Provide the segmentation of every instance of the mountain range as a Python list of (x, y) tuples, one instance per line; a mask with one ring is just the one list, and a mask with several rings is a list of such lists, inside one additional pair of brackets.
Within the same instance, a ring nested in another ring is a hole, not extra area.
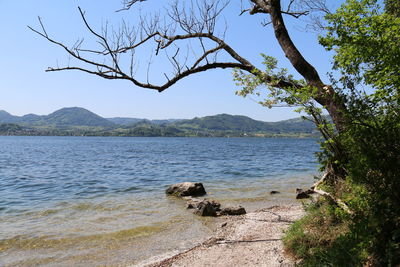
[(310, 121), (299, 118), (275, 122), (266, 122), (254, 120), (245, 116), (222, 114), (217, 115), (191, 119), (150, 120), (137, 118), (104, 118), (86, 109), (77, 107), (63, 108), (48, 115), (41, 115), (30, 114), (22, 116), (15, 116), (5, 111), (0, 111), (0, 135), (78, 135), (101, 136), (300, 136), (314, 136), (318, 134), (315, 125)]

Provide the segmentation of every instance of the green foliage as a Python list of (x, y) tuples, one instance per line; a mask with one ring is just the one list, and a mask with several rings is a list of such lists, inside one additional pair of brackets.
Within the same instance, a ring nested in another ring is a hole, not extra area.
[(290, 226), (284, 237), (283, 241), (287, 252), (296, 258), (301, 260), (299, 266), (362, 266), (367, 259), (368, 254), (363, 246), (358, 246), (363, 240), (356, 235), (354, 235), (350, 228), (348, 215), (332, 203), (327, 200), (321, 199), (316, 202), (312, 202), (306, 207), (307, 215), (302, 218)]
[(386, 0), (384, 1), (385, 5), (385, 12), (386, 12), (390, 14), (395, 16), (400, 17), (400, 1), (396, 0)]
[[(304, 80), (295, 80), (292, 75), (288, 74), (287, 69), (282, 68), (278, 68), (278, 61), (274, 58), (261, 53), (263, 59), (264, 71), (254, 70), (250, 75), (240, 70), (235, 70), (233, 74), (236, 85), (241, 87), (242, 89), (236, 92), (237, 95), (245, 97), (254, 96), (258, 98), (258, 103), (268, 108), (276, 106), (294, 106), (298, 107), (295, 111), (300, 113), (304, 112), (308, 115), (307, 119), (313, 122), (317, 127), (318, 131), (322, 134), (323, 141), (321, 141), (322, 153), (316, 153), (321, 163), (321, 169), (325, 169), (328, 166), (338, 170), (339, 161), (342, 156), (340, 145), (336, 137), (334, 124), (325, 116), (324, 117), (322, 108), (317, 105), (314, 99), (317, 95), (317, 88), (308, 86)], [(277, 85), (282, 81), (288, 83), (298, 85), (296, 86), (281, 88)]]
[(280, 103), (299, 106), (314, 118), (326, 141), (322, 143), (322, 152), (318, 155), (323, 168), (346, 179), (329, 181), (322, 186), (335, 197), (343, 200), (352, 211), (351, 216), (332, 202), (322, 199), (308, 207), (306, 216), (291, 227), (284, 240), (287, 250), (296, 257), (302, 259), (301, 266), (361, 266), (366, 263), (373, 266), (397, 266), (400, 262), (400, 118), (400, 30), (399, 1), (385, 0), (385, 8), (380, 7), (377, 0), (347, 0), (336, 12), (325, 17), (329, 24), (326, 35), (319, 38), (321, 43), (326, 49), (335, 51), (333, 68), (338, 78), (331, 76), (335, 90), (340, 93), (346, 107), (345, 114), (345, 130), (339, 134), (335, 133), (331, 124), (320, 117), (321, 113), (313, 104), (312, 99), (315, 92), (308, 87), (277, 89), (273, 86), (280, 81), (289, 81), (293, 78), (284, 70), (278, 68), (276, 59), (263, 55), (265, 71), (261, 73), (255, 72), (251, 75), (246, 75), (237, 70), (234, 74), (234, 78), (243, 89), (237, 93), (243, 96), (253, 95), (262, 96), (257, 90), (266, 84), (266, 75), (274, 77), (267, 87), (268, 91), (264, 102), (260, 101), (264, 106), (271, 107)]
[(20, 125), (9, 123), (5, 123), (7, 124), (0, 124), (0, 134), (3, 135), (10, 135), (14, 133), (20, 133), (24, 130), (23, 127), (19, 126)]
[(348, 173), (347, 179), (335, 184), (325, 184), (319, 187), (343, 200), (353, 213), (349, 214), (332, 202), (325, 199), (321, 199), (307, 207), (307, 215), (293, 225), (286, 234), (284, 241), (287, 250), (297, 258), (302, 259), (301, 266), (362, 266), (366, 263), (373, 266), (397, 266), (400, 262), (400, 191), (400, 175), (398, 171), (400, 160), (400, 117), (396, 116), (379, 120), (378, 125), (357, 125), (350, 128), (345, 136), (340, 137), (344, 147), (351, 156), (346, 165)]
[[(348, 89), (354, 90), (358, 84), (363, 83), (375, 89), (370, 95), (369, 98), (378, 105), (383, 105), (399, 101), (399, 94), (398, 89), (400, 85), (400, 16), (395, 16), (388, 12), (384, 12), (378, 4), (376, 0), (347, 0), (335, 13), (331, 14), (326, 17), (329, 23), (328, 32), (325, 36), (320, 37), (320, 42), (326, 49), (335, 51), (334, 62), (334, 69), (339, 70), (341, 74), (340, 82)], [(394, 1), (386, 1), (394, 6), (399, 4)]]
[(361, 237), (368, 235), (369, 243), (368, 249), (379, 264), (393, 266), (400, 263), (400, 191), (400, 175), (399, 171), (400, 161), (400, 116), (394, 112), (389, 112), (376, 117), (366, 118), (357, 121), (351, 125), (346, 133), (342, 138), (343, 143), (351, 156), (346, 167), (349, 173), (348, 180), (353, 187), (355, 197), (350, 203), (357, 216), (353, 217), (354, 229), (364, 229), (358, 233)]
[[(326, 16), (329, 25), (325, 36), (320, 37), (320, 43), (328, 50), (334, 50), (333, 67), (339, 77), (332, 76), (333, 86), (342, 98), (346, 107), (344, 131), (336, 133), (332, 124), (321, 116), (321, 111), (313, 101), (316, 92), (305, 85), (304, 81), (296, 81), (283, 69), (279, 69), (277, 60), (262, 54), (265, 70), (246, 74), (239, 70), (234, 71), (235, 83), (242, 88), (237, 94), (245, 97), (251, 95), (260, 98), (260, 104), (269, 108), (278, 105), (300, 106), (299, 111), (306, 111), (314, 120), (326, 141), (321, 143), (322, 151), (318, 156), (323, 169), (328, 170), (331, 176), (344, 179), (330, 179), (324, 185), (324, 189), (345, 202), (352, 211), (351, 215), (340, 208), (333, 202), (322, 199), (308, 207), (306, 216), (292, 225), (284, 240), (287, 250), (296, 257), (302, 259), (301, 266), (361, 266), (366, 263), (375, 266), (397, 266), (400, 262), (400, 111), (400, 30), (399, 1), (386, 0), (384, 9), (380, 7), (377, 0), (348, 0), (334, 13)], [(304, 85), (291, 88), (277, 88), (280, 81)], [(259, 90), (267, 88), (263, 93)]]
[[(262, 63), (265, 67), (265, 71), (254, 70), (250, 75), (238, 69), (233, 72), (234, 81), (236, 81), (236, 85), (242, 88), (242, 89), (236, 92), (237, 95), (245, 97), (250, 95), (254, 95), (260, 98), (258, 103), (266, 107), (271, 108), (277, 105), (282, 105), (308, 107), (308, 106), (312, 105), (312, 98), (316, 93), (315, 89), (306, 86), (305, 80), (295, 80), (288, 72), (286, 68), (278, 68), (278, 61), (273, 57), (262, 54), (261, 55), (263, 59)], [(302, 85), (301, 87), (288, 87), (283, 89), (276, 86), (282, 81)], [(266, 88), (268, 90), (262, 90)], [(302, 108), (299, 112), (303, 110)]]
[[(346, 203), (353, 212), (351, 218), (335, 211), (334, 215), (341, 219), (340, 224), (348, 226), (348, 230), (335, 237), (333, 242), (327, 237), (322, 236), (320, 244), (313, 239), (312, 231), (315, 221), (306, 218), (292, 232), (291, 242), (306, 243), (307, 250), (298, 251), (293, 248), (293, 253), (303, 258), (305, 265), (317, 265), (322, 263), (326, 265), (341, 266), (339, 262), (332, 259), (341, 256), (337, 252), (338, 248), (348, 248), (357, 260), (350, 266), (359, 266), (365, 261), (374, 266), (394, 266), (400, 263), (400, 175), (398, 169), (400, 165), (400, 100), (399, 96), (400, 78), (400, 18), (394, 14), (393, 6), (397, 3), (393, 2), (383, 10), (374, 0), (347, 0), (336, 13), (327, 16), (329, 24), (328, 33), (319, 40), (327, 49), (335, 51), (334, 68), (340, 72), (340, 77), (334, 84), (344, 97), (346, 108), (346, 130), (334, 139), (331, 139), (324, 143), (325, 148), (321, 156), (322, 161), (325, 166), (331, 161), (346, 170), (346, 181), (328, 185), (328, 190)], [(328, 146), (339, 142), (343, 157), (335, 158)], [(325, 219), (334, 216), (324, 206), (319, 206), (316, 212)], [(322, 222), (330, 228), (335, 227), (334, 223), (326, 220)], [(359, 89), (362, 84), (371, 87), (365, 92)], [(315, 231), (322, 234), (326, 229)], [(336, 209), (334, 204), (330, 204), (332, 209)], [(289, 241), (288, 248), (293, 247)], [(314, 211), (309, 213), (317, 216)], [(304, 234), (299, 234), (301, 228)]]

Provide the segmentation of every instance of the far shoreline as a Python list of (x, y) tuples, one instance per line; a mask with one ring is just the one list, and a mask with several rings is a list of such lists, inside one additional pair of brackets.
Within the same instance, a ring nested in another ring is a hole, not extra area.
[(288, 135), (254, 136), (150, 136), (128, 135), (124, 136), (112, 135), (59, 135), (40, 135), (30, 134), (32, 135), (24, 134), (0, 134), (1, 137), (6, 137), (10, 136), (19, 137), (113, 137), (120, 138), (118, 137), (127, 138), (131, 137), (140, 138), (253, 138), (257, 139), (268, 138), (280, 138), (301, 139), (317, 139), (321, 137), (318, 135)]

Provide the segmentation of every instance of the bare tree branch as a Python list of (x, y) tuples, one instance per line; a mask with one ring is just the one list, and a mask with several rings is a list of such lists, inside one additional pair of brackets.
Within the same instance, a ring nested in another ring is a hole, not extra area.
[[(227, 7), (229, 0), (216, 0), (176, 1), (168, 7), (167, 16), (155, 15), (151, 18), (140, 16), (140, 22), (137, 29), (130, 29), (125, 25), (124, 30), (114, 31), (109, 35), (107, 24), (101, 34), (95, 31), (88, 22), (83, 11), (79, 8), (80, 14), (85, 26), (96, 40), (101, 49), (88, 49), (84, 47), (84, 39), (79, 40), (70, 48), (49, 36), (40, 18), (39, 19), (41, 31), (28, 27), (33, 31), (53, 43), (63, 48), (71, 57), (84, 65), (50, 68), (46, 71), (79, 70), (108, 79), (121, 79), (130, 81), (140, 87), (157, 90), (161, 92), (187, 76), (213, 69), (236, 68), (249, 73), (262, 73), (267, 85), (281, 89), (300, 88), (304, 86), (288, 79), (277, 79), (262, 72), (225, 42), (224, 38), (218, 37), (216, 25), (223, 10)], [(242, 13), (259, 14), (266, 16), (265, 24), (271, 23), (274, 28), (275, 36), (287, 58), (293, 66), (306, 80), (307, 86), (316, 88), (318, 92), (314, 99), (320, 104), (327, 108), (337, 127), (341, 125), (342, 116), (339, 110), (345, 110), (332, 86), (326, 85), (322, 82), (317, 71), (302, 55), (291, 40), (283, 19), (283, 15), (287, 15), (297, 18), (308, 15), (312, 11), (329, 13), (324, 0), (289, 0), (286, 9), (281, 8), (281, 0), (248, 0), (250, 7), (246, 9), (242, 7)], [(156, 56), (162, 56), (171, 63), (172, 74), (162, 73), (166, 79), (165, 83), (157, 84), (151, 83), (150, 70), (152, 59), (149, 63), (145, 72), (146, 82), (141, 82), (134, 74), (135, 55), (137, 49), (148, 48), (150, 44)], [(129, 9), (135, 4), (147, 0), (123, 0), (125, 9)], [(126, 53), (130, 54), (129, 60), (130, 64), (126, 71), (125, 61), (121, 59)], [(295, 3), (302, 3), (301, 8)], [(185, 43), (189, 46), (183, 50)], [(166, 52), (160, 55), (160, 51)], [(95, 58), (88, 57), (89, 54)]]
[[(158, 18), (149, 21), (141, 20), (141, 26), (139, 35), (143, 37), (137, 42), (135, 42), (137, 33), (132, 30), (125, 29), (125, 31), (113, 32), (112, 46), (108, 37), (108, 31), (106, 26), (101, 34), (95, 31), (90, 25), (87, 20), (84, 12), (79, 8), (80, 14), (85, 26), (94, 37), (96, 37), (101, 48), (100, 50), (82, 48), (83, 40), (79, 40), (70, 48), (50, 37), (46, 31), (41, 18), (39, 20), (41, 31), (28, 27), (33, 31), (53, 43), (63, 48), (71, 56), (81, 62), (86, 64), (95, 68), (95, 71), (81, 66), (51, 67), (46, 71), (77, 70), (96, 75), (108, 79), (123, 79), (131, 81), (138, 86), (153, 89), (160, 91), (164, 90), (186, 76), (196, 73), (218, 68), (238, 68), (249, 72), (256, 68), (252, 64), (245, 59), (241, 57), (228, 45), (223, 40), (216, 37), (213, 33), (215, 26), (215, 21), (225, 5), (219, 6), (220, 0), (211, 5), (204, 5), (204, 7), (199, 7), (204, 24), (200, 26), (200, 20), (194, 19), (193, 15), (188, 15), (185, 11), (179, 10), (177, 3), (174, 7), (172, 15), (176, 20), (182, 23), (181, 28), (188, 33), (181, 35), (168, 35), (166, 30), (158, 30), (159, 21)], [(148, 66), (146, 75), (148, 79), (146, 83), (141, 82), (133, 77), (133, 69), (135, 49), (140, 47), (151, 41), (157, 43), (156, 56), (160, 50), (165, 50), (176, 42), (186, 40), (197, 40), (201, 43), (203, 50), (201, 56), (195, 59), (193, 64), (190, 68), (186, 66), (187, 55), (183, 64), (177, 59), (181, 49), (178, 47), (170, 60), (175, 70), (175, 74), (173, 78), (169, 78), (166, 74), (167, 82), (161, 85), (156, 85), (149, 82), (149, 73), (150, 65)], [(209, 61), (207, 56), (218, 53), (221, 50), (225, 51), (234, 61)], [(131, 51), (130, 66), (128, 71), (124, 72), (121, 66), (119, 56)], [(111, 59), (111, 64), (89, 59), (80, 53), (88, 53), (101, 56)], [(205, 39), (210, 41), (216, 43), (216, 47), (208, 49), (203, 43)], [(196, 32), (204, 28), (207, 32)], [(203, 60), (207, 63), (202, 64)]]
[(139, 2), (143, 2), (147, 0), (123, 0), (122, 2), (124, 6), (122, 9), (118, 10), (117, 11), (117, 12), (121, 11), (128, 10), (136, 3)]
[(309, 11), (310, 13), (307, 20), (306, 19), (307, 24), (305, 28), (310, 29), (317, 32), (325, 30), (324, 16), (332, 13), (331, 9), (328, 5), (326, 0), (298, 0), (297, 5), (298, 6), (303, 8)]
[[(255, 1), (250, 1), (254, 3), (253, 4), (251, 8), (244, 9), (242, 8), (240, 15), (242, 15), (247, 12), (251, 15), (258, 14), (269, 14), (270, 12), (270, 5), (267, 0), (266, 2), (265, 0), (265, 4), (263, 7), (253, 2)], [(286, 9), (287, 10), (281, 10), (281, 14), (288, 15), (293, 17), (298, 18), (302, 16), (306, 16), (310, 14), (310, 12), (308, 9), (298, 10), (293, 10), (293, 5), (295, 2), (295, 0), (291, 0), (288, 5)], [(307, 0), (302, 0), (305, 1), (309, 1)], [(267, 24), (271, 24), (269, 23), (264, 23)]]
[[(94, 70), (89, 68), (79, 66), (51, 67), (46, 70), (50, 72), (68, 70), (77, 70), (96, 75), (108, 79), (121, 79), (128, 80), (141, 87), (163, 91), (185, 77), (197, 73), (218, 68), (237, 68), (249, 72), (260, 71), (247, 60), (239, 55), (235, 50), (224, 41), (213, 34), (215, 27), (215, 21), (221, 12), (221, 8), (225, 8), (226, 4), (220, 5), (220, 1), (217, 1), (212, 4), (205, 4), (199, 7), (199, 13), (201, 10), (201, 19), (194, 18), (194, 14), (187, 14), (187, 12), (178, 8), (178, 4), (174, 5), (170, 14), (186, 34), (167, 35), (167, 30), (157, 30), (159, 22), (157, 18), (148, 22), (142, 20), (141, 25), (140, 34), (143, 38), (136, 42), (137, 37), (130, 34), (138, 34), (132, 30), (125, 29), (118, 32), (113, 32), (113, 45), (110, 44), (107, 28), (103, 29), (102, 35), (95, 31), (89, 24), (84, 12), (79, 8), (80, 14), (85, 26), (93, 36), (97, 38), (101, 50), (82, 48), (83, 40), (79, 40), (70, 48), (64, 44), (55, 40), (48, 35), (41, 19), (39, 17), (39, 22), (41, 27), (41, 31), (28, 27), (33, 31), (53, 43), (61, 47), (73, 58), (89, 66), (94, 67)], [(133, 76), (134, 72), (133, 68), (135, 49), (140, 47), (151, 41), (157, 43), (156, 56), (160, 50), (165, 50), (177, 42), (185, 40), (198, 40), (203, 52), (196, 57), (190, 68), (185, 63), (181, 64), (178, 58), (180, 51), (179, 46), (175, 51), (174, 55), (169, 58), (175, 70), (174, 76), (170, 78), (164, 73), (167, 80), (164, 84), (158, 85), (150, 83), (149, 65), (146, 72), (147, 82), (141, 82)], [(120, 64), (119, 56), (131, 51), (130, 65), (129, 70), (125, 73)], [(80, 53), (87, 53), (110, 58), (111, 64), (90, 59)], [(274, 82), (276, 86), (288, 87), (301, 86), (290, 82), (284, 81), (277, 83), (271, 77), (267, 77), (265, 82), (270, 83)], [(223, 50), (234, 61), (217, 61), (216, 54)], [(216, 45), (212, 48), (206, 48), (205, 40)], [(211, 55), (215, 55), (212, 61), (207, 58)], [(124, 35), (126, 36), (126, 41), (122, 40)], [(205, 32), (200, 32), (197, 30), (205, 30)], [(200, 21), (203, 21), (202, 26)]]

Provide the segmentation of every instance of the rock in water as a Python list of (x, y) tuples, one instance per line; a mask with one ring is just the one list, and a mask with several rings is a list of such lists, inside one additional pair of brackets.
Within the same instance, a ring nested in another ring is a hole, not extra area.
[(305, 199), (310, 197), (309, 195), (311, 192), (309, 190), (305, 191), (302, 189), (297, 188), (296, 191), (296, 199)]
[(243, 207), (239, 206), (237, 207), (228, 207), (224, 208), (220, 211), (220, 215), (239, 215), (246, 214), (246, 210)]
[(211, 200), (211, 203), (214, 208), (217, 212), (220, 211), (221, 211), (221, 204), (218, 202), (214, 200)]
[(195, 214), (202, 216), (213, 216), (213, 217), (217, 216), (217, 214), (213, 204), (209, 201), (207, 200), (205, 200), (199, 203), (198, 204), (196, 208)]
[(187, 201), (186, 205), (187, 209), (197, 209), (199, 204), (205, 201), (209, 201), (213, 207), (217, 212), (221, 210), (221, 204), (218, 202), (214, 200), (202, 199), (190, 197), (182, 197)]
[(203, 199), (195, 198), (190, 196), (186, 196), (182, 198), (185, 199), (187, 201), (186, 204), (187, 209), (196, 209), (199, 203), (205, 200), (206, 199)]
[(278, 191), (272, 190), (274, 191), (270, 191), (270, 193), (271, 195), (276, 194), (280, 194), (280, 192)]
[(172, 185), (166, 190), (166, 193), (169, 194), (181, 197), (186, 196), (198, 196), (205, 195), (206, 193), (202, 183), (184, 182), (185, 183), (180, 183)]

